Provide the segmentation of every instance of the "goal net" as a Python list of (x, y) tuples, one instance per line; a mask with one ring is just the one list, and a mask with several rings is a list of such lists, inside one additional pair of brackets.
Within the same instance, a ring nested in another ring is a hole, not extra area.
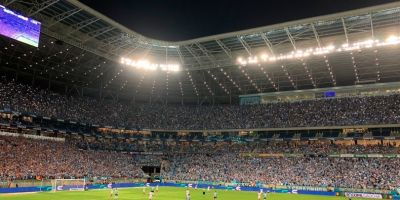
[(52, 190), (55, 191), (84, 191), (85, 189), (86, 182), (85, 179), (54, 179), (52, 182)]

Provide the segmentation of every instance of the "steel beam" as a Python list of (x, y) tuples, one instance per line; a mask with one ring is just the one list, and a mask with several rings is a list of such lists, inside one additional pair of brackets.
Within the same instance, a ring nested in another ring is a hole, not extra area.
[(220, 40), (215, 40), (217, 43), (223, 50), (226, 54), (226, 56), (227, 54), (229, 58), (233, 58), (233, 57), (229, 48), (227, 48), (225, 44), (222, 44), (224, 43)]
[(349, 43), (349, 39), (346, 25), (344, 18), (341, 18), (342, 24), (344, 30), (346, 41), (346, 43)]
[(266, 44), (270, 51), (272, 55), (275, 55), (273, 48), (273, 46), (269, 39), (268, 38), (266, 34), (267, 33), (262, 33), (260, 34), (263, 40)]
[(248, 44), (240, 37), (242, 36), (237, 36), (237, 38), (242, 45), (249, 55), (250, 56), (252, 56), (250, 45), (249, 47)]
[(49, 28), (66, 19), (81, 11), (81, 9), (77, 8), (70, 10), (60, 14), (52, 18), (52, 19), (54, 22), (46, 26)]
[(193, 51), (188, 47), (186, 46), (182, 46), (185, 48), (186, 48), (186, 49), (193, 57), (199, 65), (202, 65), (202, 61), (201, 63), (200, 58), (198, 58), (198, 56), (193, 53), (195, 52), (191, 52)]
[(177, 48), (178, 55), (182, 65), (185, 64), (184, 58), (181, 52), (180, 47)]
[(100, 20), (101, 19), (95, 18), (91, 18), (86, 20), (85, 20), (71, 26), (74, 30), (71, 31), (67, 34), (72, 34), (78, 31), (79, 31), (84, 28)]
[[(58, 0), (49, 0), (42, 3), (38, 4), (37, 4), (33, 7), (32, 8), (30, 12), (28, 13), (28, 17), (31, 17), (45, 9), (49, 7), (58, 2), (60, 1)], [(35, 9), (37, 10), (34, 10)]]
[[(314, 34), (314, 36), (317, 42), (319, 48), (321, 48), (321, 43), (319, 37), (319, 35), (315, 27), (314, 23), (312, 23), (310, 24)], [(330, 75), (332, 72), (332, 76), (334, 76), (333, 73), (332, 68), (333, 67), (329, 66), (328, 70)], [(332, 83), (335, 87), (336, 85), (336, 81), (335, 79), (331, 77)], [(329, 62), (327, 55), (326, 57), (325, 55), (327, 62), (328, 60), (328, 63), (324, 63), (327, 65), (329, 64), (330, 65)]]
[(294, 38), (292, 36), (290, 32), (288, 27), (286, 27), (285, 30), (288, 37), (295, 51), (296, 49), (297, 51), (297, 49)]
[(372, 14), (371, 12), (369, 16), (370, 20), (370, 24), (371, 30), (372, 39), (376, 38), (375, 37), (374, 30), (373, 19)]
[(316, 39), (318, 46), (319, 47), (321, 47), (321, 43), (319, 38), (319, 34), (318, 34), (316, 29), (314, 23), (311, 23), (311, 27), (313, 31), (315, 39)]
[(96, 49), (94, 49), (83, 44), (79, 42), (74, 41), (66, 37), (67, 36), (60, 35), (50, 30), (45, 27), (42, 27), (41, 32), (47, 35), (56, 39), (61, 40), (69, 44), (78, 48), (82, 49), (99, 56), (110, 60), (114, 60), (118, 61), (118, 59), (116, 59), (109, 54), (108, 54), (101, 52), (100, 52)]
[(96, 30), (86, 34), (89, 35), (89, 38), (88, 38), (84, 40), (83, 39), (83, 43), (87, 43), (86, 42), (99, 36), (115, 29), (114, 27), (109, 26), (105, 27), (104, 27)]
[[(347, 44), (349, 43), (349, 38), (348, 36), (346, 24), (344, 18), (341, 18), (342, 22), (342, 24), (345, 34), (345, 36)], [(356, 79), (355, 84), (359, 82), (358, 74), (358, 70), (357, 65), (355, 61), (355, 59), (351, 60), (355, 62), (353, 63), (352, 63), (355, 67), (354, 66), (355, 72), (354, 70), (355, 81)], [(350, 52), (352, 57), (354, 57), (353, 51)]]
[(5, 1), (4, 6), (8, 6), (12, 4), (17, 1), (19, 0), (11, 0), (9, 1)]
[(207, 51), (201, 44), (197, 43), (195, 45), (204, 53), (211, 62), (215, 65), (217, 64), (215, 60)]

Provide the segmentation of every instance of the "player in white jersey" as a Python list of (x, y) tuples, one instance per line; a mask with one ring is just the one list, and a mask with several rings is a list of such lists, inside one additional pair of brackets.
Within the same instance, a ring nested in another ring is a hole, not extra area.
[(186, 200), (190, 200), (190, 192), (188, 188), (186, 191)]
[(153, 200), (154, 193), (152, 192), (150, 192), (149, 195), (149, 200)]
[(160, 191), (159, 190), (159, 185), (157, 185), (156, 188), (156, 192)]
[(213, 198), (215, 200), (217, 199), (218, 195), (216, 191), (214, 191)]
[(262, 193), (260, 192), (258, 192), (258, 200), (261, 200), (261, 197)]

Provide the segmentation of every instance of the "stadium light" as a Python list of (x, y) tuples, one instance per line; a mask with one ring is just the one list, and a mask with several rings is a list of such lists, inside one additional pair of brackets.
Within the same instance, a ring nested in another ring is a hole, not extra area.
[(400, 42), (399, 37), (392, 35), (390, 36), (386, 39), (386, 43), (391, 44), (398, 44)]
[(180, 66), (177, 64), (161, 64), (158, 66), (162, 69), (161, 70), (165, 71), (176, 72), (180, 71)]
[(261, 55), (250, 56), (246, 58), (240, 57), (237, 58), (237, 64), (242, 66), (259, 64), (260, 63), (265, 63), (279, 61), (283, 60), (300, 59), (310, 57), (312, 56), (325, 55), (338, 52), (350, 52), (356, 50), (369, 49), (367, 48), (387, 46), (400, 44), (400, 36), (391, 35), (383, 41), (370, 39), (353, 43), (345, 43), (339, 46), (331, 45), (320, 47), (304, 49), (300, 49), (286, 53), (282, 53), (278, 55), (269, 55), (265, 53), (259, 54)]
[(180, 65), (178, 64), (164, 64), (152, 63), (148, 60), (144, 59), (137, 60), (133, 60), (128, 58), (121, 57), (120, 63), (124, 65), (125, 65), (137, 68), (137, 69), (141, 69), (150, 71), (154, 71), (159, 70), (171, 72), (176, 72), (180, 71)]

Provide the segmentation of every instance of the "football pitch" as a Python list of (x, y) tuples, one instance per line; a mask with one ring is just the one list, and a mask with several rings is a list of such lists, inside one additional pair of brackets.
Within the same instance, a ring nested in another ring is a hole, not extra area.
[[(48, 192), (25, 194), (0, 194), (0, 199), (5, 200), (110, 200), (110, 190), (92, 190), (90, 191), (60, 192)], [(345, 197), (334, 197), (310, 195), (286, 194), (270, 193), (267, 200), (345, 200)], [(159, 192), (155, 196), (154, 200), (185, 200), (185, 188), (165, 187), (160, 187)], [(257, 192), (233, 191), (217, 190), (218, 196), (218, 200), (257, 200)], [(148, 200), (148, 195), (149, 189), (146, 190), (146, 195), (144, 195), (141, 188), (128, 188), (119, 190), (119, 200)], [(203, 196), (203, 190), (199, 189), (191, 189), (191, 200), (213, 200), (213, 191), (210, 190)]]

